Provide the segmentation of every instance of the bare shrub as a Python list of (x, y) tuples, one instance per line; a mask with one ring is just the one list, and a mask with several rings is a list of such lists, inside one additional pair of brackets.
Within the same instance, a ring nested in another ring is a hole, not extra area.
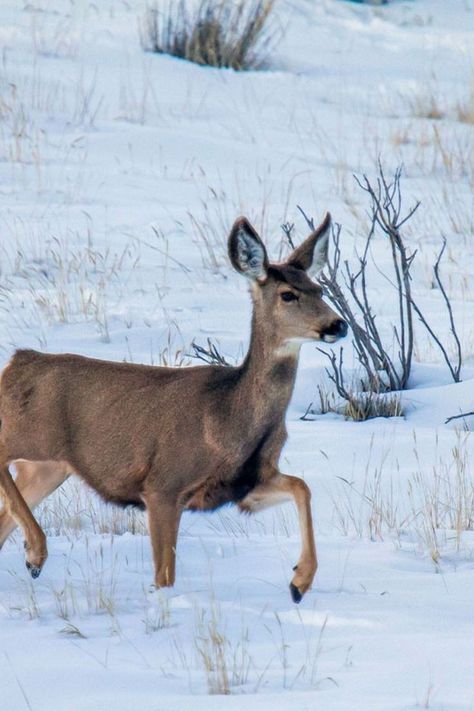
[[(340, 227), (333, 233), (334, 251), (333, 259), (328, 263), (328, 276), (322, 276), (321, 281), (327, 292), (329, 300), (336, 306), (351, 327), (357, 356), (365, 372), (363, 388), (376, 393), (403, 390), (407, 385), (411, 369), (413, 349), (413, 321), (410, 271), (416, 252), (410, 253), (401, 236), (401, 229), (410, 219), (418, 208), (419, 202), (402, 215), (402, 200), (400, 188), (401, 167), (396, 171), (393, 180), (389, 183), (379, 163), (379, 172), (375, 186), (364, 174), (362, 181), (356, 178), (358, 184), (370, 197), (370, 225), (362, 253), (358, 255), (355, 269), (346, 261), (341, 265), (340, 236)], [(389, 355), (390, 350), (382, 339), (368, 295), (368, 264), (372, 243), (378, 227), (387, 238), (392, 260), (393, 272), (387, 278), (394, 288), (398, 309), (398, 320), (392, 327), (398, 350), (395, 356)], [(338, 282), (341, 276), (346, 289), (342, 288)]]
[[(388, 181), (379, 162), (377, 181), (372, 181), (365, 175), (357, 183), (370, 198), (369, 229), (362, 252), (356, 256), (356, 266), (342, 260), (340, 246), (341, 226), (336, 226), (332, 234), (333, 248), (327, 267), (327, 274), (319, 277), (329, 299), (349, 324), (358, 361), (362, 367), (362, 376), (357, 386), (346, 384), (342, 367), (343, 351), (341, 347), (338, 359), (334, 352), (321, 351), (330, 361), (329, 377), (336, 387), (337, 393), (346, 403), (344, 415), (360, 420), (376, 416), (402, 415), (399, 398), (378, 398), (380, 394), (400, 391), (407, 387), (411, 371), (414, 343), (414, 317), (417, 316), (440, 350), (454, 381), (459, 382), (461, 378), (462, 352), (450, 301), (440, 275), (440, 265), (446, 246), (445, 240), (433, 268), (434, 282), (440, 291), (448, 313), (452, 336), (455, 344), (455, 358), (451, 359), (446, 346), (430, 324), (413, 297), (411, 269), (417, 250), (411, 252), (403, 240), (401, 229), (411, 218), (420, 204), (418, 203), (404, 213), (400, 184), (401, 168), (397, 169), (392, 180)], [(386, 238), (392, 259), (392, 272), (382, 274), (392, 288), (397, 307), (397, 320), (391, 325), (396, 350), (384, 340), (378, 326), (377, 317), (372, 308), (368, 292), (370, 279), (368, 267), (372, 242), (378, 230)], [(283, 229), (286, 239), (290, 242), (292, 226), (284, 225)], [(314, 221), (299, 208), (310, 228), (314, 230)]]
[[(401, 169), (397, 170), (391, 183), (387, 182), (381, 164), (375, 188), (365, 174), (362, 182), (356, 178), (357, 183), (371, 197), (370, 226), (362, 253), (357, 255), (355, 268), (346, 260), (342, 262), (340, 243), (341, 226), (337, 224), (332, 234), (333, 250), (327, 264), (327, 275), (323, 274), (319, 277), (329, 300), (338, 310), (351, 327), (355, 351), (364, 373), (359, 390), (379, 393), (402, 390), (406, 387), (410, 374), (413, 350), (413, 321), (410, 270), (415, 253), (409, 253), (400, 234), (400, 229), (411, 218), (418, 207), (418, 202), (403, 216), (400, 188)], [(387, 279), (394, 288), (398, 304), (398, 322), (393, 325), (393, 334), (398, 347), (396, 357), (389, 354), (390, 349), (383, 340), (368, 295), (369, 282), (368, 265), (372, 243), (378, 226), (387, 238), (392, 258), (393, 272)], [(348, 391), (343, 386), (342, 363), (336, 368), (337, 359), (322, 351), (331, 360), (333, 373), (328, 375), (338, 388), (339, 393), (343, 398)], [(314, 229), (314, 221), (299, 207), (310, 229)]]
[(145, 50), (162, 54), (167, 54), (185, 59), (201, 65), (230, 68), (237, 70), (257, 69), (262, 67), (276, 38), (276, 31), (269, 21), (276, 0), (237, 0), (231, 3), (224, 0), (201, 0), (192, 8), (187, 0), (170, 0), (162, 9), (154, 6), (148, 8), (141, 24), (141, 43)]

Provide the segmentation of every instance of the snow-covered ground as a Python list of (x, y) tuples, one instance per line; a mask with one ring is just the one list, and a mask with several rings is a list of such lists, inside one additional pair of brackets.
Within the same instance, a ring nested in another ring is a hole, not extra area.
[[(178, 546), (177, 584), (173, 591), (149, 593), (152, 576), (151, 551), (142, 515), (106, 507), (78, 482), (70, 482), (44, 505), (38, 516), (48, 532), (50, 557), (39, 580), (31, 581), (23, 564), (22, 536), (14, 534), (0, 554), (0, 705), (3, 711), (102, 711), (107, 708), (171, 711), (190, 703), (202, 709), (343, 710), (474, 709), (473, 643), (474, 532), (460, 530), (474, 516), (473, 443), (461, 420), (445, 426), (446, 417), (474, 408), (474, 124), (459, 120), (465, 106), (474, 114), (474, 3), (470, 0), (407, 0), (376, 8), (334, 0), (279, 0), (276, 11), (284, 32), (268, 71), (243, 73), (206, 68), (141, 51), (138, 27), (145, 3), (77, 0), (3, 0), (0, 10), (0, 351), (2, 365), (19, 345), (145, 363), (189, 364), (192, 339), (204, 346), (209, 335), (229, 358), (241, 358), (249, 337), (250, 301), (244, 284), (227, 263), (225, 241), (235, 216), (246, 213), (258, 227), (275, 259), (285, 251), (280, 224), (295, 221), (299, 239), (306, 235), (297, 204), (318, 218), (329, 208), (342, 227), (343, 255), (350, 259), (366, 233), (368, 201), (351, 176), (375, 173), (379, 156), (388, 172), (404, 163), (403, 196), (408, 207), (418, 198), (423, 203), (403, 233), (410, 247), (417, 250), (412, 289), (432, 322), (452, 350), (447, 315), (439, 289), (433, 288), (432, 265), (444, 234), (449, 244), (442, 267), (464, 350), (463, 382), (454, 385), (437, 349), (417, 324), (413, 379), (402, 399), (405, 417), (354, 423), (334, 414), (301, 416), (318, 397), (317, 386), (331, 387), (324, 370), (327, 360), (313, 345), (304, 345), (295, 396), (288, 414), (289, 439), (282, 456), (281, 470), (303, 476), (312, 489), (320, 567), (314, 588), (297, 608), (290, 600), (288, 584), (300, 548), (296, 517), (290, 505), (248, 519), (227, 508), (213, 515), (184, 515)], [(386, 337), (396, 313), (396, 298), (387, 280), (374, 272), (370, 287), (371, 303)], [(379, 271), (386, 269), (390, 255), (381, 236), (374, 241), (374, 257)], [(211, 694), (229, 685), (229, 696)]]

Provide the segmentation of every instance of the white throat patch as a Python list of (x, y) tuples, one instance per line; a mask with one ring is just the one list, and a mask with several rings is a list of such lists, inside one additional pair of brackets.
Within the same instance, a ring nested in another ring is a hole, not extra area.
[(276, 350), (275, 354), (280, 357), (293, 357), (298, 358), (302, 344), (307, 342), (311, 342), (313, 340), (309, 338), (292, 338), (287, 340), (280, 346)]

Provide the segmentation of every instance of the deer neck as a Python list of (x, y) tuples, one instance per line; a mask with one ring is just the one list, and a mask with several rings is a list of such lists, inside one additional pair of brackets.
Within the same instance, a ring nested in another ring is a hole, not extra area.
[[(258, 307), (254, 306), (252, 321), (252, 329), (249, 349), (241, 368), (240, 388), (241, 392), (239, 399), (242, 407), (247, 408), (249, 418), (263, 422), (276, 419), (279, 415), (283, 418), (291, 398), (296, 377), (299, 354), (301, 344), (292, 342), (282, 344), (278, 339), (278, 335), (273, 332), (271, 323), (266, 324), (259, 313)], [(258, 425), (259, 421), (252, 424)]]

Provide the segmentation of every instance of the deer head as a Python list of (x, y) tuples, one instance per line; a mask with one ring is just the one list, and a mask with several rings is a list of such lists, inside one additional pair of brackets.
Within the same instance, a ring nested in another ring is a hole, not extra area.
[(300, 343), (307, 340), (316, 340), (332, 343), (347, 334), (347, 323), (323, 301), (323, 288), (310, 277), (318, 278), (327, 260), (328, 242), (332, 216), (328, 212), (321, 225), (311, 233), (303, 243), (295, 249), (283, 263), (270, 263), (264, 244), (253, 227), (245, 217), (238, 218), (234, 224), (229, 237), (229, 257), (234, 268), (250, 280), (257, 323), (271, 341), (273, 347), (280, 348), (290, 343)]

